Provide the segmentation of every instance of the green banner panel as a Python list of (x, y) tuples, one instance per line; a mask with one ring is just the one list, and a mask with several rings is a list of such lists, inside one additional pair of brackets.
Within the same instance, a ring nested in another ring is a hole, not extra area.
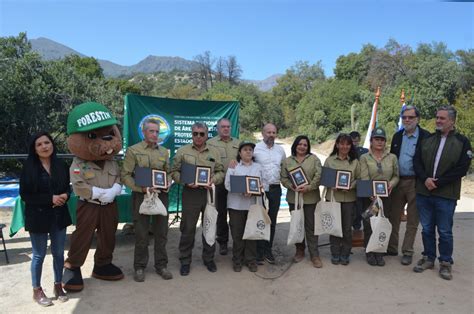
[[(172, 158), (178, 148), (192, 142), (192, 135), (191, 126), (196, 122), (205, 123), (209, 129), (209, 138), (216, 136), (216, 124), (219, 119), (224, 117), (230, 119), (232, 126), (232, 136), (238, 138), (239, 136), (239, 101), (233, 101), (183, 100), (177, 99), (143, 96), (132, 94), (125, 95), (124, 119), (124, 151), (129, 146), (133, 145), (143, 140), (143, 135), (141, 130), (143, 121), (149, 118), (158, 120), (160, 123), (160, 145), (168, 149)], [(170, 197), (169, 212), (176, 212), (180, 207), (180, 201), (181, 187), (176, 184), (174, 184), (170, 191)]]

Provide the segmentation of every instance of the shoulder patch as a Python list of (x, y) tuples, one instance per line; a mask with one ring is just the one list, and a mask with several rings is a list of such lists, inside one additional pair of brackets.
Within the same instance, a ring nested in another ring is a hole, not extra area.
[(468, 150), (467, 153), (468, 158), (471, 159), (472, 159), (472, 156), (473, 154), (471, 150)]

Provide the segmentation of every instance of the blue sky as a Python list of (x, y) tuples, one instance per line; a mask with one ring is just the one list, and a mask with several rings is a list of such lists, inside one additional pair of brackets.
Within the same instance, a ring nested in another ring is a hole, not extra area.
[(116, 0), (100, 1), (84, 0), (78, 1), (24, 0), (0, 1), (0, 36), (12, 36), (26, 30), (29, 38), (45, 37), (61, 43), (87, 55), (125, 65), (133, 65), (149, 55), (168, 56), (178, 56), (189, 59), (207, 50), (215, 56), (235, 55), (243, 70), (243, 77), (247, 79), (263, 79), (275, 73), (283, 73), (298, 60), (306, 60), (313, 64), (321, 59), (327, 76), (332, 76), (337, 56), (360, 51), (363, 44), (368, 43), (381, 47), (391, 38), (416, 48), (418, 43), (445, 42), (450, 50), (473, 49), (474, 34), (474, 3), (419, 1), (392, 1), (388, 0), (368, 1), (265, 1), (259, 0), (247, 1), (164, 1)]

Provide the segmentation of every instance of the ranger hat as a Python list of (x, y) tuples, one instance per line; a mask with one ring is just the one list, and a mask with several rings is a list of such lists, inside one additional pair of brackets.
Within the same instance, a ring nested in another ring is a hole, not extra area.
[(377, 137), (380, 138), (386, 139), (386, 134), (384, 130), (385, 129), (383, 129), (379, 127), (378, 127), (374, 129), (371, 134), (371, 138)]
[(73, 108), (73, 110), (69, 113), (67, 121), (67, 134), (79, 133), (117, 124), (117, 120), (105, 106), (99, 103), (93, 102), (87, 102), (79, 105)]
[(252, 148), (253, 149), (254, 149), (256, 145), (253, 143), (248, 141), (244, 141), (240, 143), (239, 146), (238, 151), (240, 152), (243, 147), (246, 146), (251, 146)]

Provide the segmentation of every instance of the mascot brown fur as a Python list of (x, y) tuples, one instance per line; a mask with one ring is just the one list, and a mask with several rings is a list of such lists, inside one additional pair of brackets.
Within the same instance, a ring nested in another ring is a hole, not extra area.
[(64, 266), (63, 287), (68, 291), (81, 291), (84, 286), (80, 267), (84, 264), (86, 258), (95, 233), (97, 233), (97, 245), (92, 276), (99, 279), (108, 280), (118, 280), (124, 277), (121, 269), (112, 264), (113, 253), (115, 245), (115, 234), (118, 222), (118, 211), (115, 197), (121, 194), (120, 175), (119, 167), (112, 157), (122, 149), (120, 132), (116, 125), (117, 121), (106, 107), (98, 103), (88, 102), (75, 107), (69, 114), (67, 127), (68, 137), (67, 142), (69, 150), (75, 155), (70, 169), (71, 181), (74, 192), (78, 197), (76, 230), (72, 233), (70, 249)]

